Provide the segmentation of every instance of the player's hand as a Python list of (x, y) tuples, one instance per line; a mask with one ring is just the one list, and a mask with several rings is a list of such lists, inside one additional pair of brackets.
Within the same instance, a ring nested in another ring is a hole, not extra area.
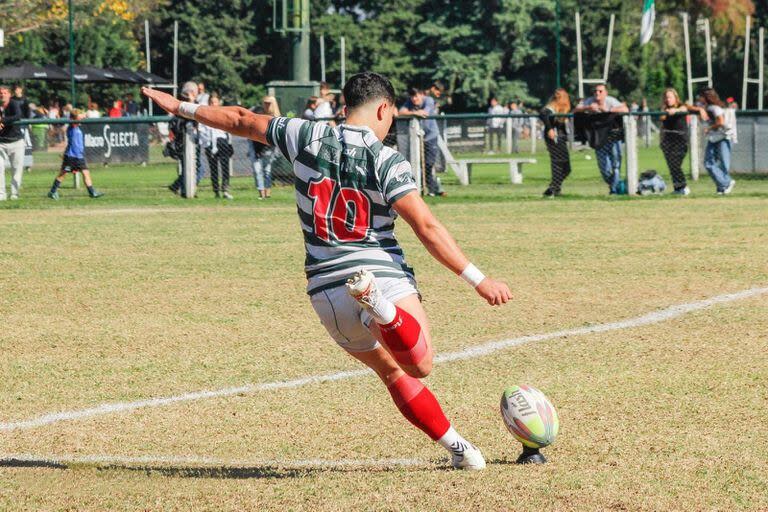
[(549, 139), (554, 141), (555, 139), (555, 130), (552, 128), (551, 128), (547, 131), (547, 135)]
[(178, 109), (181, 102), (169, 94), (153, 89), (146, 87), (142, 87), (141, 91), (143, 95), (154, 101), (157, 105), (170, 114), (174, 115), (178, 115)]
[(479, 295), (487, 301), (491, 305), (501, 305), (506, 303), (513, 298), (510, 290), (506, 283), (486, 277), (475, 289)]

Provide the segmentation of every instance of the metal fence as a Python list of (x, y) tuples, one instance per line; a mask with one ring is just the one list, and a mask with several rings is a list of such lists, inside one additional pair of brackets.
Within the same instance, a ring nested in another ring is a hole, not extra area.
[[(420, 186), (431, 192), (440, 192), (439, 173), (446, 170), (455, 174), (461, 184), (468, 185), (472, 182), (472, 169), (475, 165), (503, 160), (509, 169), (509, 182), (521, 183), (523, 166), (536, 161), (546, 162), (549, 158), (542, 125), (537, 114), (491, 116), (480, 114), (442, 115), (427, 119), (436, 121), (439, 134), (436, 140), (424, 141), (423, 119), (399, 118), (384, 143), (396, 148), (410, 160)], [(197, 133), (190, 133), (186, 145), (187, 155), (175, 155), (167, 148), (173, 145), (168, 125), (171, 118), (157, 116), (140, 118), (107, 118), (85, 119), (80, 122), (85, 140), (86, 159), (93, 168), (101, 166), (127, 166), (131, 167), (165, 165), (179, 170), (181, 158), (187, 158), (197, 180), (210, 176), (211, 156), (200, 146)], [(694, 116), (688, 116), (684, 133), (675, 138), (665, 137), (660, 112), (634, 112), (623, 116), (622, 173), (629, 191), (636, 191), (641, 173), (652, 170), (668, 177), (669, 154), (683, 154), (680, 164), (687, 177), (695, 180), (706, 173), (704, 163), (706, 140), (703, 124)], [(731, 172), (756, 174), (768, 172), (768, 111), (745, 111), (736, 113), (736, 139), (732, 146)], [(37, 119), (23, 121), (27, 151), (24, 166), (35, 169), (59, 168), (66, 143), (66, 120)], [(251, 141), (237, 137), (229, 137), (232, 151), (227, 163), (231, 176), (253, 176), (256, 159), (270, 166), (272, 181), (279, 184), (292, 184), (293, 176), (290, 164), (275, 151), (255, 156)], [(568, 115), (568, 147), (573, 151), (590, 150), (576, 139), (573, 116)], [(679, 146), (676, 150), (670, 143), (673, 138)]]
[[(460, 183), (467, 185), (472, 182), (471, 167), (478, 164), (501, 163), (509, 166), (509, 178), (504, 174), (498, 182), (522, 183), (521, 169), (525, 164), (550, 160), (542, 123), (536, 114), (493, 116), (478, 114), (436, 116), (429, 119), (436, 121), (440, 135), (434, 143), (424, 139), (423, 119), (397, 119), (396, 136), (388, 139), (411, 161), (419, 180), (433, 192), (433, 180), (440, 178), (434, 174), (447, 169), (456, 175)], [(663, 112), (632, 112), (615, 116), (621, 132), (619, 148), (620, 153), (622, 189), (634, 194), (640, 187), (640, 180), (654, 171), (669, 180), (668, 190), (681, 183), (681, 179), (670, 176), (670, 167), (694, 181), (707, 174), (705, 162), (707, 139), (705, 124), (694, 115), (684, 116), (683, 129), (672, 131), (663, 127)], [(730, 172), (734, 174), (768, 174), (768, 145), (761, 142), (768, 140), (768, 112), (760, 111), (735, 112), (736, 128), (731, 146)], [(579, 140), (579, 130), (573, 114), (567, 114), (567, 130), (568, 148), (572, 151), (592, 151), (586, 141)], [(424, 167), (431, 163), (427, 157), (430, 144), (436, 145), (439, 150), (435, 167), (428, 172)], [(595, 158), (596, 168), (601, 156), (598, 150)]]
[[(185, 156), (173, 152), (174, 141), (169, 126), (170, 117), (164, 116), (120, 118), (92, 118), (78, 121), (84, 136), (85, 158), (92, 170), (108, 166), (134, 167), (167, 166), (180, 172), (180, 161)], [(21, 121), (26, 147), (24, 167), (30, 170), (55, 170), (61, 166), (62, 156), (66, 147), (66, 128), (72, 121), (60, 119), (35, 119)], [(231, 135), (228, 139), (232, 149), (226, 164), (231, 176), (253, 176), (256, 157), (253, 153), (251, 141)], [(186, 145), (196, 181), (210, 178), (211, 168), (217, 167), (216, 155), (212, 155), (203, 147), (198, 132), (193, 131)], [(272, 181), (279, 184), (290, 184), (293, 180), (293, 174), (289, 163), (273, 151), (260, 156), (271, 170), (270, 176)]]

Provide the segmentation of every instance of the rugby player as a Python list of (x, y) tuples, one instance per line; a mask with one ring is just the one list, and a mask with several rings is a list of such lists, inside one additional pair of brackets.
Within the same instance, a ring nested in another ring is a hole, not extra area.
[(444, 226), (435, 218), (418, 193), (409, 163), (402, 155), (382, 144), (396, 115), (395, 92), (388, 78), (367, 71), (353, 76), (344, 87), (347, 121), (335, 127), (300, 119), (260, 115), (239, 107), (214, 107), (182, 102), (163, 92), (146, 88), (141, 91), (166, 111), (233, 134), (276, 147), (294, 167), (295, 196), (306, 249), (305, 267), (311, 304), (331, 337), (352, 356), (371, 368), (384, 383), (403, 416), (449, 452), (456, 469), (483, 469), (486, 463), (480, 451), (453, 429), (433, 394), (420, 380), (432, 370), (433, 351), (428, 322), (411, 268), (405, 262), (404, 255), (394, 235), (394, 221), (399, 215), (408, 223), (430, 254), (446, 267), (469, 283), (490, 305), (502, 305), (512, 298), (508, 285), (486, 276), (468, 260)]

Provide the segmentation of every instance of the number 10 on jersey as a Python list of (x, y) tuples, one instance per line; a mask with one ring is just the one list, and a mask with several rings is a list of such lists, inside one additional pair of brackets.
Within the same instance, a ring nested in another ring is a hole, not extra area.
[(328, 242), (356, 242), (363, 241), (367, 236), (370, 225), (370, 214), (371, 206), (369, 198), (362, 191), (349, 187), (337, 187), (336, 181), (325, 176), (322, 180), (309, 182), (308, 195), (313, 201), (313, 218), (315, 235)]

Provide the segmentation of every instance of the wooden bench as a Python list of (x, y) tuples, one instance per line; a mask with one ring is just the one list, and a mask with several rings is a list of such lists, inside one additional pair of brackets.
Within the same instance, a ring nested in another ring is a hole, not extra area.
[(523, 182), (522, 169), (523, 164), (532, 164), (536, 163), (536, 159), (530, 158), (501, 158), (469, 158), (457, 159), (456, 163), (459, 167), (462, 174), (467, 177), (467, 181), (471, 183), (471, 175), (472, 165), (477, 164), (504, 164), (508, 165), (510, 176), (511, 184), (520, 184)]

